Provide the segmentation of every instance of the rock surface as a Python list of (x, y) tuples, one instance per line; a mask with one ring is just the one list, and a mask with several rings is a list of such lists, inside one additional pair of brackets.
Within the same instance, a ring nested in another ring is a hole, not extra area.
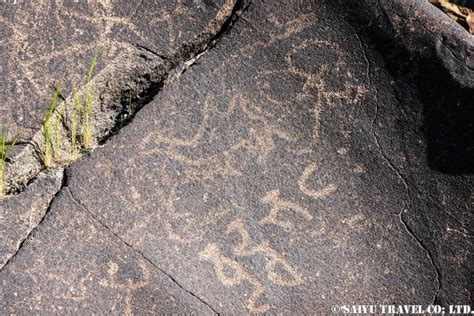
[[(155, 97), (138, 112), (132, 122), (90, 154), (66, 168), (66, 176), (59, 193), (47, 203), (50, 210), (1, 271), (1, 313), (46, 312), (135, 314), (158, 313), (330, 313), (332, 305), (357, 304), (471, 304), (472, 246), (473, 165), (462, 154), (469, 143), (451, 145), (456, 156), (433, 156), (433, 147), (444, 154), (444, 144), (433, 143), (432, 125), (445, 113), (446, 135), (457, 135), (453, 128), (469, 123), (460, 119), (470, 113), (471, 90), (437, 62), (430, 66), (438, 71), (423, 75), (422, 68), (406, 57), (407, 70), (393, 65), (410, 51), (399, 48), (388, 53), (389, 44), (374, 20), (369, 28), (363, 18), (349, 19), (333, 1), (255, 1), (241, 15), (231, 29), (186, 72), (167, 81)], [(34, 198), (29, 190), (0, 202), (1, 208), (22, 209), (10, 200)], [(417, 81), (431, 76), (434, 93)], [(141, 44), (154, 50), (161, 46), (158, 40)], [(196, 30), (185, 20), (176, 24), (184, 30)], [(197, 1), (192, 4), (211, 6), (212, 1)], [(459, 168), (447, 167), (451, 158), (455, 160)], [(198, 8), (183, 15), (198, 16)], [(449, 86), (438, 88), (441, 81)]]
[(37, 227), (49, 209), (49, 203), (60, 189), (63, 178), (63, 171), (60, 169), (53, 169), (38, 176), (34, 183), (29, 186), (24, 193), (10, 198), (2, 202), (0, 229), (0, 234), (2, 237), (0, 244), (0, 267), (3, 267), (11, 257), (15, 255), (22, 243), (36, 226)]
[(188, 41), (205, 29), (223, 6), (232, 1), (169, 1), (165, 0), (149, 1), (128, 1), (67, 1), (61, 2), (45, 1), (39, 4), (28, 1), (2, 1), (0, 9), (1, 18), (0, 23), (0, 54), (1, 58), (0, 85), (1, 123), (10, 127), (13, 135), (19, 134), (22, 140), (28, 140), (37, 130), (43, 119), (44, 109), (48, 108), (55, 86), (63, 79), (64, 96), (68, 95), (73, 82), (77, 85), (84, 85), (90, 64), (95, 51), (101, 55), (96, 70), (100, 70), (111, 61), (130, 44), (143, 45), (157, 53), (163, 55), (173, 52), (184, 42)]
[(149, 313), (158, 314), (183, 313), (205, 315), (213, 314), (212, 309), (181, 287), (171, 278), (128, 246), (120, 241), (104, 227), (98, 223), (79, 205), (74, 203), (66, 188), (58, 196), (51, 210), (31, 240), (21, 250), (13, 262), (2, 270), (2, 286), (1, 290), (2, 300), (0, 306), (2, 313), (27, 314), (35, 313), (48, 314), (66, 313), (95, 314), (138, 314)]

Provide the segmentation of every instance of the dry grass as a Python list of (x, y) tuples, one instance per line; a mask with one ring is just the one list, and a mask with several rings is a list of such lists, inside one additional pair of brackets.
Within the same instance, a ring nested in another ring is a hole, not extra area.
[(96, 52), (92, 60), (89, 70), (86, 85), (86, 89), (84, 106), (81, 112), (81, 118), (83, 130), (82, 133), (82, 144), (85, 150), (89, 150), (92, 148), (93, 142), (94, 127), (93, 108), (93, 95), (91, 82), (93, 71), (97, 62), (98, 56), (98, 52)]
[(41, 156), (44, 166), (47, 167), (51, 166), (53, 162), (53, 154), (55, 149), (59, 145), (54, 145), (54, 135), (53, 134), (55, 125), (59, 127), (58, 121), (60, 121), (60, 116), (57, 114), (55, 118), (55, 111), (60, 93), (61, 88), (61, 84), (60, 82), (54, 93), (49, 106), (45, 112), (42, 131), (43, 133), (43, 140)]

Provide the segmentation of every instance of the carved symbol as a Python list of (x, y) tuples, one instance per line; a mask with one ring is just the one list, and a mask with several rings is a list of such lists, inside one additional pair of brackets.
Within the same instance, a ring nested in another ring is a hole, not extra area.
[(219, 279), (225, 286), (230, 287), (238, 285), (245, 281), (249, 283), (254, 287), (254, 291), (248, 301), (248, 309), (253, 313), (263, 313), (269, 310), (270, 308), (269, 304), (264, 304), (260, 306), (256, 306), (259, 298), (260, 298), (264, 291), (261, 283), (254, 277), (244, 270), (240, 264), (221, 254), (219, 248), (214, 244), (209, 244), (205, 249), (201, 251), (199, 255), (202, 260), (210, 261), (214, 265), (214, 269)]
[(108, 279), (99, 281), (99, 284), (105, 287), (109, 287), (109, 288), (125, 290), (126, 293), (125, 298), (125, 308), (124, 315), (132, 315), (132, 304), (131, 299), (134, 291), (143, 287), (149, 283), (149, 272), (146, 266), (144, 261), (140, 261), (139, 265), (143, 273), (143, 281), (133, 282), (132, 280), (128, 279), (126, 283), (118, 283), (116, 277), (119, 267), (117, 263), (110, 261), (108, 265), (109, 267), (108, 272)]
[[(268, 277), (270, 280), (277, 284), (285, 286), (294, 286), (303, 284), (304, 282), (299, 273), (287, 263), (275, 249), (271, 248), (268, 242), (264, 241), (257, 246), (249, 248), (251, 241), (249, 233), (244, 227), (243, 222), (239, 219), (228, 225), (227, 233), (236, 232), (240, 234), (241, 238), (241, 243), (234, 248), (235, 253), (244, 256), (251, 256), (260, 253), (268, 258), (266, 264), (266, 269)], [(286, 278), (276, 271), (278, 267), (292, 277), (290, 278)]]
[(298, 181), (298, 184), (301, 191), (309, 196), (314, 197), (312, 198), (319, 199), (325, 197), (331, 194), (336, 191), (337, 187), (335, 185), (331, 184), (326, 186), (321, 189), (317, 190), (308, 188), (306, 183), (313, 172), (314, 173), (317, 169), (317, 167), (315, 163), (310, 163), (305, 169), (302, 175)]
[(259, 224), (273, 224), (283, 228), (289, 231), (293, 228), (293, 224), (289, 219), (283, 220), (278, 218), (280, 211), (285, 211), (292, 210), (300, 214), (303, 218), (307, 220), (311, 220), (312, 216), (309, 211), (302, 207), (292, 202), (281, 199), (279, 190), (274, 190), (269, 192), (262, 198), (262, 202), (267, 204), (271, 204), (272, 207), (270, 211), (267, 216), (260, 220)]

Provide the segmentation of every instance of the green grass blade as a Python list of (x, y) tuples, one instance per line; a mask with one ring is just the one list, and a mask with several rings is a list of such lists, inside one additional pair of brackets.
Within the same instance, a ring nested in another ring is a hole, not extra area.
[(52, 132), (51, 119), (54, 113), (61, 89), (61, 82), (60, 82), (54, 93), (49, 106), (45, 114), (43, 125), (43, 134), (44, 140), (43, 157), (42, 157), (44, 165), (47, 167), (51, 165), (52, 161), (53, 150), (53, 141)]
[(6, 137), (6, 133), (4, 129), (2, 127), (0, 130), (0, 162), (4, 161), (4, 159), (6, 159), (5, 155)]
[(75, 85), (75, 83), (73, 83), (72, 87), (74, 103), (76, 108), (76, 111), (79, 113), (81, 113), (81, 101), (78, 94), (77, 89)]
[(85, 101), (84, 107), (81, 118), (83, 128), (82, 137), (82, 144), (85, 149), (91, 149), (92, 147), (93, 127), (94, 129), (93, 122), (93, 100), (92, 87), (90, 82), (92, 79), (93, 71), (97, 62), (98, 56), (98, 51), (96, 51), (91, 63), (89, 70), (86, 86)]
[(18, 139), (18, 134), (14, 139), (12, 143), (8, 146), (8, 148), (5, 153), (5, 158), (4, 160), (8, 159), (10, 156), (12, 150), (16, 143)]
[(87, 79), (87, 83), (89, 83), (91, 81), (94, 68), (95, 68), (98, 58), (99, 54), (98, 51), (96, 51), (93, 57), (89, 70)]
[(62, 116), (62, 111), (58, 108), (56, 112), (56, 115), (54, 123), (54, 137), (55, 135), (54, 144), (54, 157), (60, 160), (61, 158), (62, 139), (61, 138), (60, 128)]

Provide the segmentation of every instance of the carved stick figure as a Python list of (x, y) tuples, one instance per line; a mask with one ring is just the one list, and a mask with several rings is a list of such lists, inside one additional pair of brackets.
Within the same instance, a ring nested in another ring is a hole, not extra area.
[(127, 282), (122, 284), (117, 282), (116, 277), (119, 267), (117, 263), (110, 261), (108, 265), (109, 267), (108, 272), (108, 279), (99, 281), (99, 284), (105, 287), (109, 287), (109, 288), (125, 290), (126, 293), (125, 298), (125, 308), (124, 315), (132, 315), (132, 304), (131, 299), (134, 291), (143, 287), (149, 283), (149, 272), (146, 266), (144, 261), (140, 261), (139, 265), (142, 270), (143, 274), (143, 279), (138, 282), (134, 282), (128, 278)]

